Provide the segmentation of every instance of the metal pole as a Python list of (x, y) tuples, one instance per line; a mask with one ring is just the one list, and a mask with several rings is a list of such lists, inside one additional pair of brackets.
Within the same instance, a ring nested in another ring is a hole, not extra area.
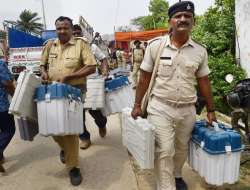
[(45, 13), (44, 4), (44, 0), (42, 0), (42, 7), (43, 17), (44, 27), (45, 31), (47, 29), (46, 24)]

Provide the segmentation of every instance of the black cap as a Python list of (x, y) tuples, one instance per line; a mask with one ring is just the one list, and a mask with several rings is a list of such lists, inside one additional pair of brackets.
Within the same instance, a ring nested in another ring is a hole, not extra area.
[(193, 13), (194, 16), (194, 8), (195, 10), (193, 2), (189, 1), (182, 1), (177, 3), (176, 3), (170, 7), (169, 6), (168, 15), (170, 19), (175, 13), (180, 12), (187, 11)]
[(141, 44), (141, 41), (137, 40), (135, 40), (134, 43), (135, 46), (137, 43)]

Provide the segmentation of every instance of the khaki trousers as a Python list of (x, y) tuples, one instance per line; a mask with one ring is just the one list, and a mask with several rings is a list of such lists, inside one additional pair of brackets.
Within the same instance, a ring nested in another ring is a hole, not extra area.
[(156, 128), (156, 140), (155, 163), (155, 171), (157, 182), (157, 190), (175, 190), (175, 177), (182, 177), (182, 169), (184, 164), (187, 157), (188, 145), (191, 135), (192, 130), (196, 119), (196, 111), (194, 105), (188, 105), (180, 107), (171, 106), (165, 102), (165, 104), (154, 97), (149, 101), (147, 112), (148, 110), (148, 119)]
[(61, 149), (62, 150), (64, 151), (65, 155), (65, 162), (67, 169), (71, 169), (74, 167), (78, 167), (79, 161), (79, 139), (78, 135), (68, 135), (64, 136), (54, 136), (53, 139), (57, 142)]
[(132, 78), (133, 86), (137, 86), (138, 81), (139, 77), (139, 72), (141, 63), (137, 62), (135, 62), (133, 63), (133, 67)]

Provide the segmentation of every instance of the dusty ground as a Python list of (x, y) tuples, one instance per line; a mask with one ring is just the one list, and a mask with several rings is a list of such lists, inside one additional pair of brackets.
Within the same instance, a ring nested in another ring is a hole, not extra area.
[(59, 149), (52, 139), (43, 137), (37, 136), (33, 142), (25, 142), (20, 139), (18, 131), (8, 148), (6, 152), (6, 162), (4, 166), (7, 172), (3, 177), (0, 173), (0, 190), (69, 190), (73, 189), (90, 190), (137, 190), (137, 183), (126, 150), (122, 145), (121, 140), (121, 131), (119, 125), (119, 119), (117, 115), (112, 116), (108, 118), (108, 134), (106, 138), (101, 139), (98, 134), (98, 130), (94, 123), (92, 118), (87, 113), (87, 126), (91, 132), (93, 145), (87, 150), (80, 150), (80, 167), (84, 178), (82, 184), (78, 187), (71, 186), (69, 180), (67, 172), (63, 164), (60, 163), (59, 158)]

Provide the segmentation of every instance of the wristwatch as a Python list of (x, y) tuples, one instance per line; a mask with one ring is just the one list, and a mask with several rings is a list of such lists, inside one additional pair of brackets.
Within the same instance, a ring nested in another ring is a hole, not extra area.
[(207, 111), (208, 113), (217, 111), (214, 109), (207, 109)]

